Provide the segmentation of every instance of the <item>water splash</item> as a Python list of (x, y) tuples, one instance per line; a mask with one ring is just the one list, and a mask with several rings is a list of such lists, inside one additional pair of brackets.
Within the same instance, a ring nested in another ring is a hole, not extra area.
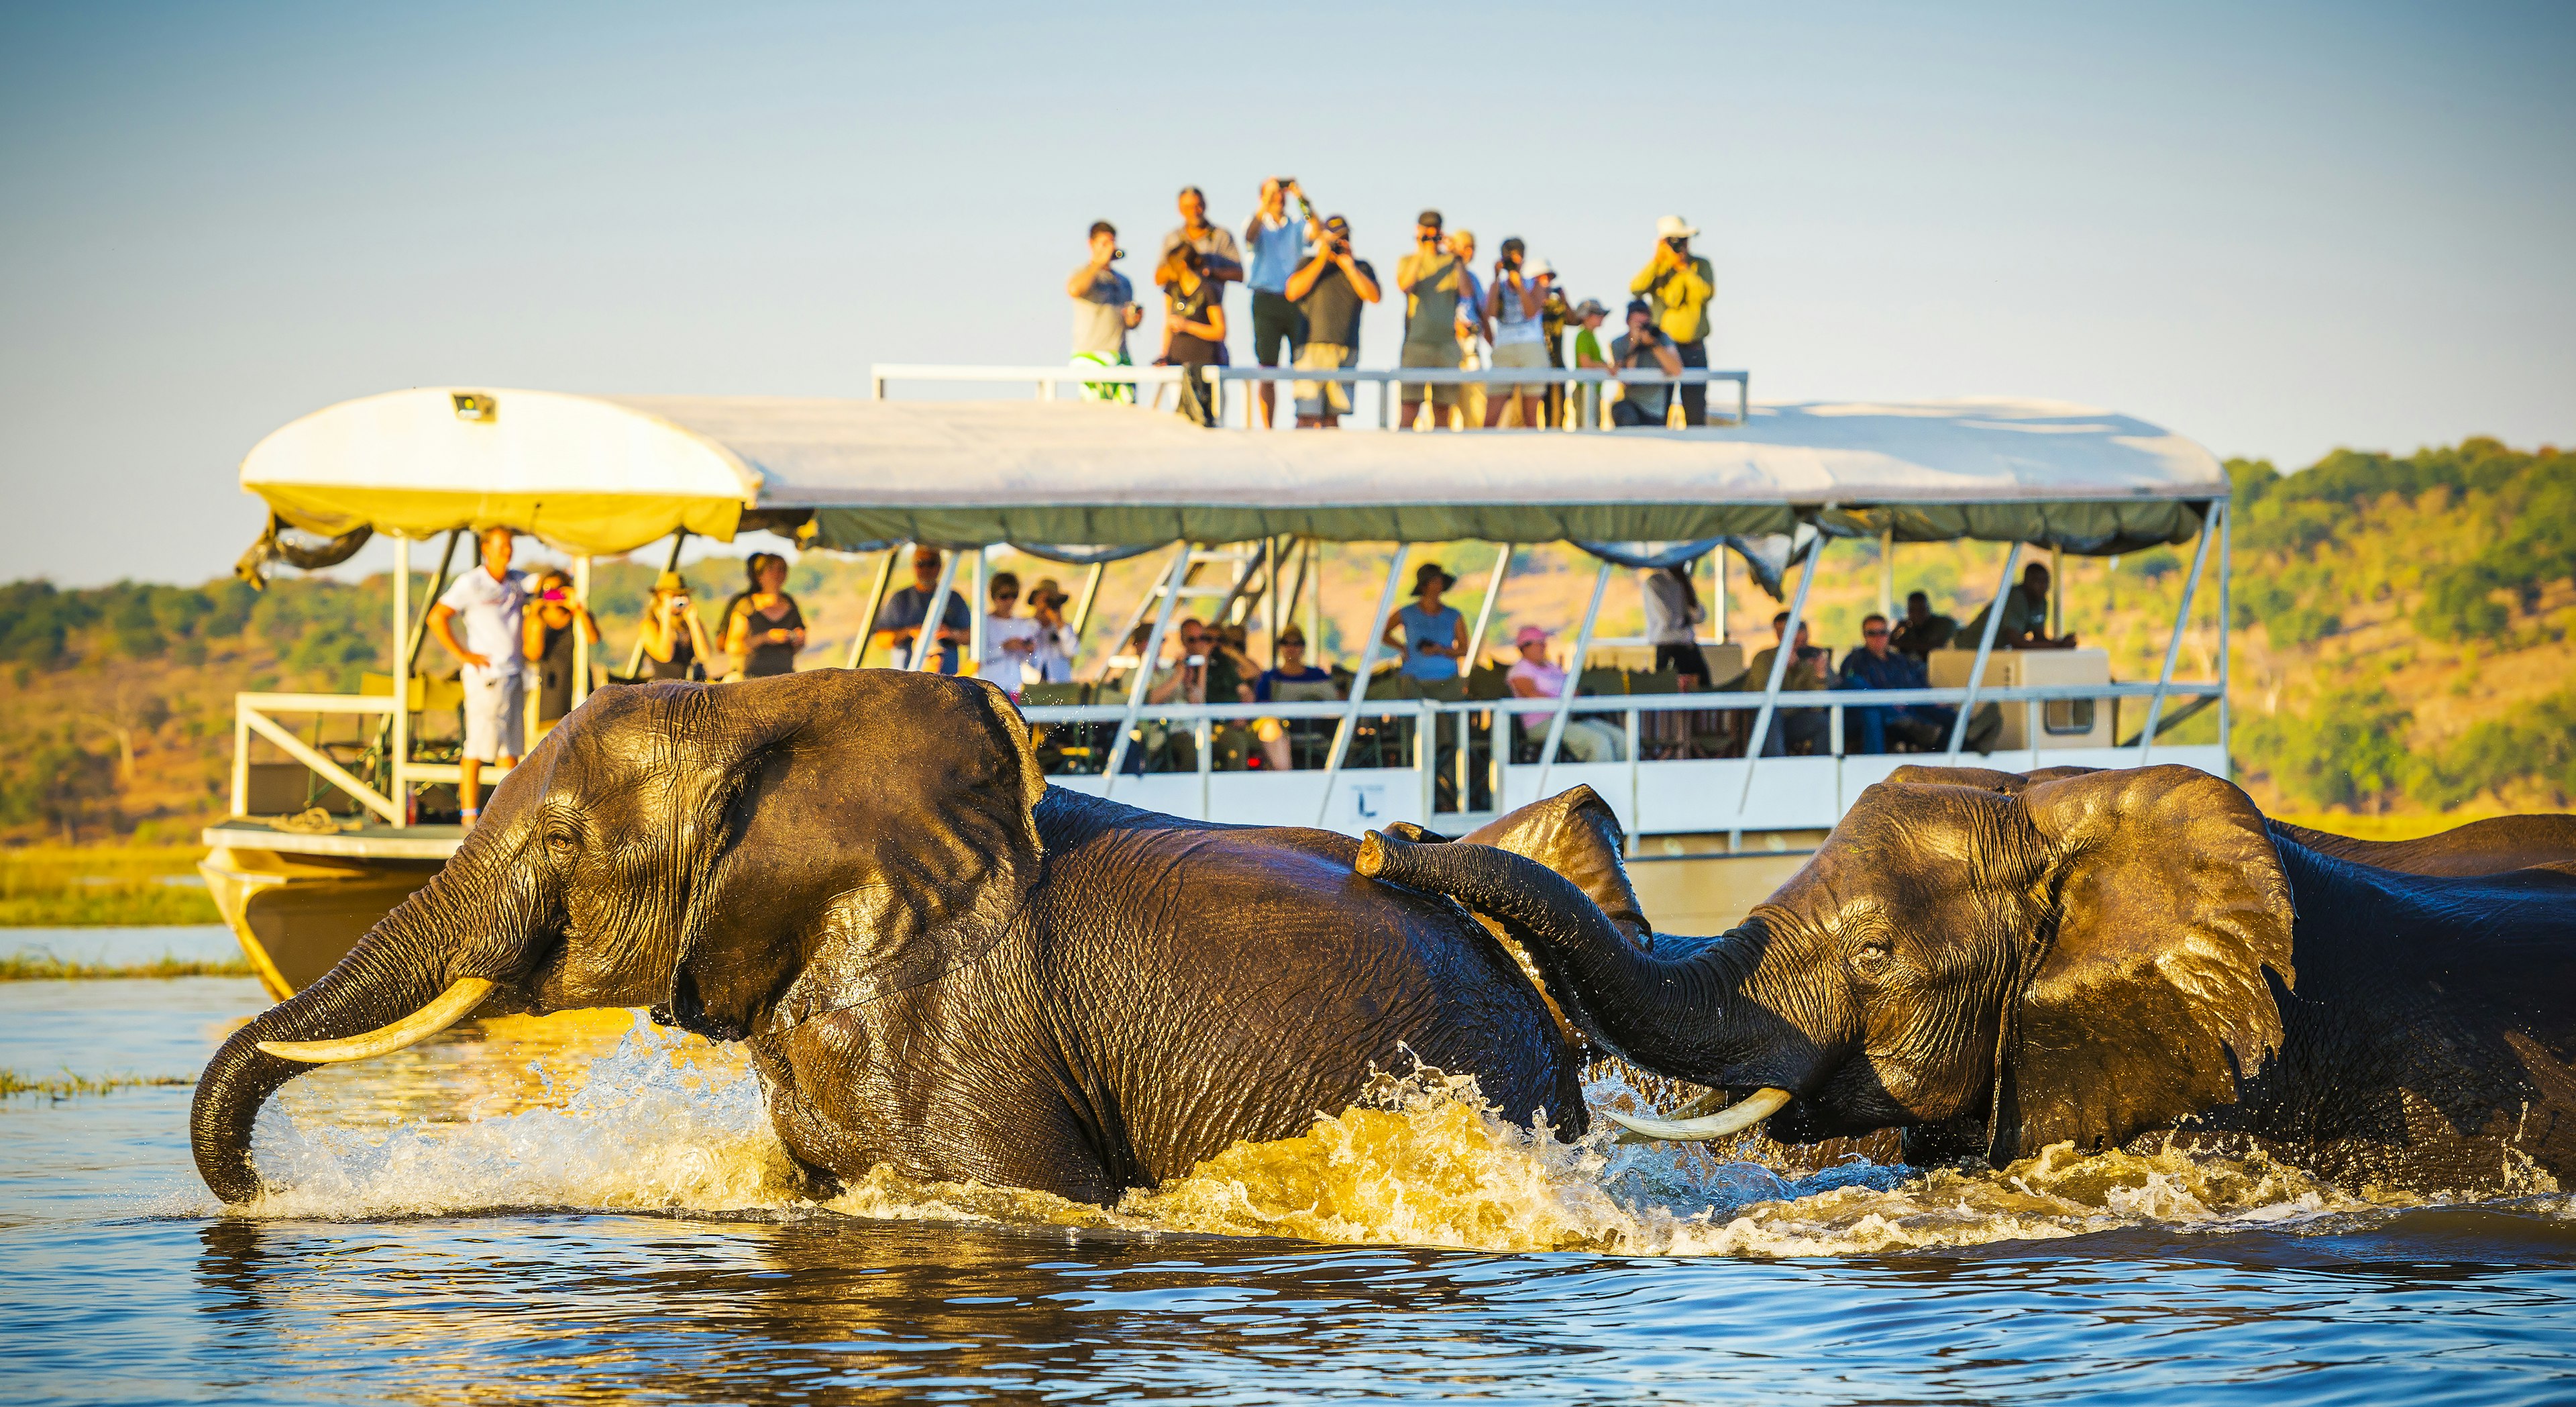
[[(569, 1051), (527, 1059), (469, 1044), (425, 1055), (415, 1070), (393, 1072), (407, 1112), (369, 1127), (347, 1127), (352, 1104), (387, 1107), (381, 1063), (368, 1086), (350, 1069), (342, 1090), (316, 1078), (303, 1101), (280, 1100), (263, 1119), (255, 1154), (278, 1188), (248, 1210), (251, 1215), (343, 1218), (530, 1207), (777, 1212), (1288, 1237), (1327, 1243), (1436, 1245), (1502, 1252), (1575, 1251), (1628, 1255), (1835, 1256), (2062, 1238), (2146, 1225), (2186, 1232), (2331, 1229), (2365, 1213), (2420, 1204), (2425, 1199), (2338, 1189), (2261, 1156), (2225, 1157), (2171, 1150), (2078, 1156), (2062, 1144), (2000, 1170), (1914, 1170), (1855, 1160), (1822, 1166), (1751, 1134), (1722, 1146), (1615, 1145), (1606, 1126), (1570, 1144), (1516, 1125), (1484, 1101), (1473, 1078), (1420, 1069), (1293, 1138), (1230, 1147), (1164, 1187), (1131, 1192), (1110, 1210), (1016, 1189), (916, 1181), (881, 1166), (819, 1208), (808, 1202), (763, 1110), (757, 1080), (740, 1054), (638, 1022), (609, 1053), (584, 1061)], [(1613, 1073), (1586, 1090), (1592, 1104), (1637, 1100), (1637, 1091)], [(2538, 1198), (2522, 1204), (2545, 1215), (2576, 1217), (2576, 1199)]]

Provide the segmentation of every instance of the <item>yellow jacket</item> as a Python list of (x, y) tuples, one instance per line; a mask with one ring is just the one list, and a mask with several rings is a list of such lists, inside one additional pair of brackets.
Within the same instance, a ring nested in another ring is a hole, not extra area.
[(1667, 265), (1659, 272), (1653, 260), (1631, 281), (1631, 293), (1648, 297), (1656, 325), (1678, 344), (1704, 340), (1709, 333), (1708, 306), (1714, 296), (1713, 267), (1707, 259), (1693, 254), (1685, 264)]

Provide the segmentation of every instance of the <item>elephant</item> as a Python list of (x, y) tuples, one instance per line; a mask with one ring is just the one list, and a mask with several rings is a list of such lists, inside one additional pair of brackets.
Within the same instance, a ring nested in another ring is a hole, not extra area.
[[(192, 1107), (192, 1151), (207, 1186), (230, 1203), (260, 1194), (249, 1138), (263, 1100), (313, 1061), (373, 1056), (423, 1038), (466, 1015), (628, 1005), (719, 1042), (745, 1042), (781, 1142), (820, 1192), (888, 1163), (912, 1177), (1017, 1186), (1098, 1204), (1182, 1173), (1236, 1141), (1290, 1137), (1418, 1063), (1475, 1077), (1508, 1117), (1584, 1132), (1579, 1050), (1502, 944), (1450, 900), (1375, 884), (1355, 874), (1356, 839), (1319, 830), (1192, 823), (1051, 786), (1039, 770), (1030, 729), (1002, 692), (981, 682), (890, 670), (825, 670), (719, 685), (671, 682), (603, 689), (567, 718), (503, 781), (453, 859), (318, 981), (230, 1037), (205, 1069)], [(1486, 834), (1602, 883), (1605, 809), (1562, 804), (1527, 809)]]
[(2163, 766), (2047, 778), (2012, 788), (1896, 780), (1869, 787), (1801, 870), (1728, 933), (1640, 947), (1557, 875), (1496, 848), (1368, 835), (1357, 868), (1386, 882), (1450, 896), (1503, 926), (1531, 955), (1575, 1025), (1633, 1064), (1720, 1090), (1732, 1103), (1681, 1123), (1613, 1117), (1653, 1137), (1717, 1137), (1769, 1119), (1771, 1136), (1795, 1143), (1899, 1127), (1909, 1163), (1977, 1156), (2001, 1165), (2061, 1142), (2095, 1153), (2162, 1131), (2181, 1146), (2262, 1150), (2335, 1181), (2466, 1191), (2516, 1187), (2529, 1167), (2576, 1182), (2576, 875), (2550, 866), (2482, 876), (2411, 875), (2323, 853), (2275, 831), (2241, 789), (2191, 768)]
[[(2535, 867), (2576, 865), (2576, 814), (2522, 814), (2481, 819), (2430, 835), (2402, 841), (2375, 841), (2332, 834), (2266, 817), (2272, 834), (2313, 851), (2373, 867), (2433, 876), (2471, 876), (2499, 874)], [(2088, 775), (2103, 769), (2063, 767), (2016, 773), (1980, 768), (1910, 765), (1898, 767), (1886, 780), (1957, 784), (2015, 793), (2030, 785), (2067, 776)]]

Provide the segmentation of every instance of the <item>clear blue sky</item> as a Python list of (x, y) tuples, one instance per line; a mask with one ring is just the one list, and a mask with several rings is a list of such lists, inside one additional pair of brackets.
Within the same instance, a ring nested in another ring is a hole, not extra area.
[[(1415, 210), (1434, 204), (1493, 243), (1519, 233), (1585, 296), (1618, 297), (1668, 211), (1700, 224), (1720, 282), (1714, 360), (1751, 369), (1757, 398), (2025, 395), (2101, 403), (2165, 424), (2218, 450), (2302, 465), (2337, 444), (2403, 450), (2484, 432), (2521, 444), (2576, 441), (2576, 6), (1962, 6), (1204, 7), (447, 5), (10, 5), (0, 63), (0, 460), (8, 507), (0, 577), (201, 579), (224, 570), (261, 522), (233, 481), (239, 458), (264, 432), (334, 400), (446, 381), (591, 391), (863, 394), (871, 360), (1054, 361), (1068, 334), (1063, 282), (1095, 217), (1150, 252), (1184, 181), (1208, 187), (1218, 218), (1240, 226), (1262, 175), (1286, 172), (1355, 222), (1359, 252), (1389, 270)], [(1364, 330), (1364, 361), (1389, 361), (1399, 326), (1382, 307)]]

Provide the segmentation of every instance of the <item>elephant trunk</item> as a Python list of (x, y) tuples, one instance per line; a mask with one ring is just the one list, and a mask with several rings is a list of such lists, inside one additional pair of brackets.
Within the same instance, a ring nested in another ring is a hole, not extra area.
[(1373, 833), (1366, 838), (1355, 866), (1361, 873), (1404, 886), (1448, 895), (1496, 921), (1533, 956), (1550, 990), (1580, 1029), (1624, 1059), (1654, 1071), (1715, 1086), (1797, 1088), (1816, 1075), (1805, 1038), (1747, 992), (1765, 939), (1758, 919), (1683, 957), (1662, 957), (1637, 948), (1579, 888), (1543, 865), (1501, 849), (1468, 843), (1411, 844)]
[[(196, 1165), (206, 1185), (228, 1204), (253, 1200), (262, 1190), (249, 1153), (253, 1126), (266, 1098), (317, 1060), (349, 1058), (407, 1044), (466, 1014), (491, 984), (469, 982), (469, 974), (457, 971), (464, 954), (452, 934), (465, 931), (450, 917), (462, 894), (476, 888), (453, 861), (430, 884), (402, 902), (321, 979), (236, 1031), (210, 1060), (197, 1083), (191, 1114), (191, 1143)], [(333, 1051), (300, 1043), (342, 1042), (370, 1033), (384, 1033), (365, 1049)]]

